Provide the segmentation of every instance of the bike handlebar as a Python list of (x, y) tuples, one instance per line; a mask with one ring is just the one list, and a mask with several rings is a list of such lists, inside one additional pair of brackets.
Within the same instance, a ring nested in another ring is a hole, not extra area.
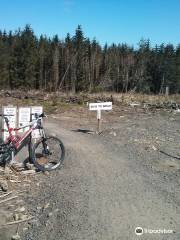
[(0, 115), (2, 117), (15, 116), (13, 115), (1, 114)]
[[(32, 114), (30, 115), (35, 115), (35, 119), (38, 120), (40, 118), (48, 117), (43, 113), (41, 114), (34, 113), (36, 114)], [(0, 114), (0, 116), (5, 118), (5, 122), (6, 120), (8, 124), (9, 121), (7, 117), (10, 116), (14, 116), (14, 115)], [(18, 130), (22, 128), (25, 128), (23, 127), (16, 129), (13, 130)], [(32, 122), (31, 121), (31, 123), (32, 123)], [(30, 123), (30, 125), (31, 125), (31, 124)]]
[(34, 113), (36, 114), (32, 114), (30, 115), (34, 115), (36, 119), (41, 118), (47, 117), (44, 113), (40, 114)]
[[(23, 126), (18, 128), (9, 128), (9, 125), (9, 121), (7, 117), (9, 116), (13, 116), (15, 115), (0, 114), (0, 116), (5, 118), (5, 121), (7, 125), (8, 129), (7, 131), (9, 131), (9, 130), (10, 129), (10, 131), (18, 131), (18, 130), (28, 127), (33, 127), (34, 123), (35, 125), (34, 121), (30, 122), (30, 124), (26, 126)], [(35, 119), (34, 119), (37, 123), (38, 125), (38, 120), (40, 120), (40, 118), (48, 117), (43, 113), (41, 114), (34, 113), (36, 114), (32, 114), (30, 115), (35, 115)]]
[[(41, 118), (48, 117), (43, 113), (41, 114), (33, 113), (30, 115), (36, 115), (34, 116), (38, 118), (43, 117)], [(16, 116), (14, 115), (4, 114), (0, 114), (1, 117)]]

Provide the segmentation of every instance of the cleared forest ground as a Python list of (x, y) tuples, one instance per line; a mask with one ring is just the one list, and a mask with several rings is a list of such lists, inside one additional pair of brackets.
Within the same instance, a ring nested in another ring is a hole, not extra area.
[[(59, 136), (63, 141), (66, 147), (66, 157), (63, 168), (47, 175), (38, 174), (31, 178), (31, 184), (25, 188), (21, 182), (15, 185), (17, 189), (27, 190), (22, 197), (29, 215), (34, 217), (33, 221), (25, 222), (20, 226), (18, 231), (22, 239), (34, 240), (39, 239), (47, 240), (101, 239), (110, 240), (114, 239), (133, 240), (138, 239), (134, 232), (136, 227), (155, 229), (173, 229), (173, 234), (144, 234), (141, 239), (165, 239), (176, 240), (180, 238), (179, 226), (180, 220), (179, 210), (180, 194), (179, 188), (180, 182), (180, 158), (179, 145), (180, 141), (179, 130), (180, 114), (172, 109), (150, 108), (140, 106), (134, 107), (124, 104), (118, 104), (109, 112), (103, 112), (102, 131), (100, 135), (95, 134), (97, 123), (95, 112), (89, 112), (87, 105), (62, 103), (50, 115), (44, 124), (49, 133)], [(8, 229), (3, 232), (3, 240), (8, 239)], [(130, 102), (140, 102), (134, 99)]]

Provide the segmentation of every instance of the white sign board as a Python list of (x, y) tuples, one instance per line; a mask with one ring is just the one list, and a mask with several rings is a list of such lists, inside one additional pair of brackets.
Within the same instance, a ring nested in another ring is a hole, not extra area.
[[(9, 124), (10, 128), (16, 128), (17, 111), (16, 107), (10, 107), (8, 106), (6, 107), (7, 106), (3, 107), (3, 114), (6, 115), (13, 115), (11, 116), (7, 116), (8, 120), (9, 120)], [(4, 129), (3, 138), (4, 142), (7, 138), (8, 136), (9, 138), (9, 132), (8, 134), (7, 127), (5, 121), (4, 119), (3, 124), (3, 131)], [(13, 131), (12, 134), (14, 134)]]
[[(39, 115), (43, 113), (43, 107), (41, 106), (35, 106), (31, 107), (32, 120), (33, 120), (37, 119), (35, 117), (35, 113), (37, 113)], [(39, 138), (40, 137), (40, 133), (39, 129), (34, 129), (36, 130), (33, 130), (32, 134), (32, 138)]]
[(31, 108), (29, 107), (20, 107), (19, 110), (19, 116), (18, 127), (21, 127), (19, 128), (26, 126), (28, 127), (23, 128), (20, 130), (18, 131), (20, 132), (24, 132), (29, 130), (29, 126), (28, 126), (30, 122), (30, 120)]
[(93, 110), (91, 111), (96, 110), (94, 111), (101, 110), (112, 110), (112, 102), (102, 102), (100, 103), (90, 103), (89, 106), (89, 110)]
[(35, 113), (37, 113), (39, 115), (43, 113), (43, 107), (41, 106), (34, 106), (32, 107), (31, 108), (32, 120), (36, 119), (35, 118)]
[(97, 111), (98, 126), (97, 131), (99, 133), (100, 133), (101, 125), (101, 111), (104, 110), (112, 110), (112, 102), (101, 102), (99, 103), (90, 103), (89, 106), (89, 110), (92, 111)]

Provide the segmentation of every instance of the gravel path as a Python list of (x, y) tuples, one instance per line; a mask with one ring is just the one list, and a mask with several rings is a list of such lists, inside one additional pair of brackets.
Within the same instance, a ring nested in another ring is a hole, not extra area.
[[(48, 176), (41, 175), (38, 179), (40, 182), (40, 188), (33, 188), (29, 191), (32, 195), (26, 196), (27, 206), (37, 220), (29, 225), (29, 230), (23, 234), (23, 239), (30, 240), (108, 240), (130, 240), (143, 239), (147, 240), (151, 239), (176, 240), (180, 239), (180, 225), (179, 204), (180, 196), (178, 188), (179, 184), (179, 170), (169, 174), (156, 171), (153, 168), (158, 153), (152, 153), (154, 160), (150, 163), (149, 158), (139, 152), (134, 144), (128, 143), (126, 138), (130, 139), (133, 134), (132, 132), (129, 137), (125, 134), (122, 139), (123, 133), (122, 129), (116, 129), (115, 132), (118, 136), (107, 133), (101, 136), (72, 131), (68, 128), (63, 128), (58, 122), (58, 120), (52, 120), (45, 124), (50, 133), (59, 136), (65, 144), (66, 148), (66, 157), (63, 169), (52, 172)], [(136, 226), (149, 229), (166, 229), (174, 230), (172, 234), (144, 234), (141, 236), (136, 236), (135, 231)]]

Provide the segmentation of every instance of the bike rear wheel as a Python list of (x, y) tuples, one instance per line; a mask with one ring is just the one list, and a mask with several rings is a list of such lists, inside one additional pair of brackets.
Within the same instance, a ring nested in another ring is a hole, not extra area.
[(52, 136), (48, 136), (35, 144), (33, 148), (32, 155), (32, 159), (35, 166), (36, 167), (41, 171), (50, 171), (59, 168), (62, 164), (64, 160), (65, 154), (65, 148), (61, 140), (56, 137)]

